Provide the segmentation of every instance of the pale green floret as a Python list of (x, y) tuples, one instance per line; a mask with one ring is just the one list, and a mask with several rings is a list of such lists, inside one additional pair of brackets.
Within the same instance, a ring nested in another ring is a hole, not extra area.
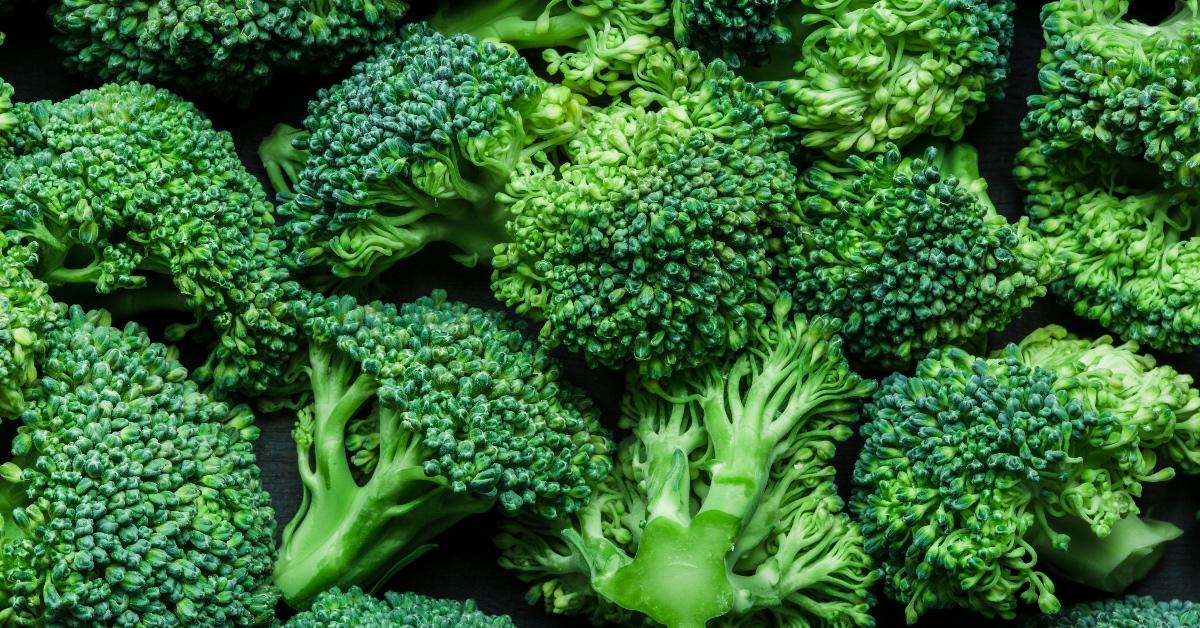
[(790, 317), (781, 311), (775, 321), (759, 325), (746, 348), (734, 357), (643, 386), (635, 381), (622, 406), (622, 423), (634, 432), (620, 447), (616, 472), (598, 487), (589, 506), (556, 523), (507, 522), (497, 542), (502, 551), (501, 564), (532, 584), (529, 599), (544, 598), (547, 610), (633, 625), (665, 624), (674, 627), (769, 625), (871, 626), (873, 570), (859, 528), (845, 513), (832, 481), (835, 444), (850, 437), (860, 401), (871, 393), (872, 384), (853, 374), (841, 353), (836, 324), (825, 318)]
[(493, 616), (480, 611), (472, 600), (463, 601), (433, 598), (414, 593), (385, 592), (382, 599), (371, 596), (356, 586), (344, 591), (334, 588), (326, 591), (317, 596), (309, 610), (296, 614), (284, 624), (285, 628), (515, 628), (512, 620), (506, 616)]
[(0, 617), (13, 625), (54, 626), (150, 626), (183, 625), (211, 627), (264, 625), (272, 622), (278, 593), (271, 581), (275, 520), (269, 497), (262, 489), (252, 444), (259, 434), (249, 410), (212, 400), (193, 383), (172, 349), (151, 342), (144, 330), (130, 323), (123, 329), (110, 328), (107, 312), (85, 312), (75, 306), (46, 332), (39, 382), (28, 389), (10, 461), (0, 467), (0, 511), (4, 525), (0, 548)]
[(360, 306), (348, 297), (313, 296), (295, 306), (308, 340), (306, 367), (312, 402), (301, 409), (294, 433), (304, 496), (299, 512), (285, 530), (274, 578), (288, 604), (304, 609), (326, 588), (373, 585), (432, 547), (429, 543), (440, 533), (470, 515), (498, 506), (508, 513), (527, 511), (548, 519), (568, 515), (586, 505), (594, 484), (608, 475), (610, 445), (587, 398), (560, 378), (558, 364), (519, 327), (508, 323), (501, 314), (447, 301), (443, 292), (400, 307), (375, 303)]
[(50, 325), (62, 314), (62, 306), (55, 304), (48, 293), (48, 285), (32, 276), (30, 268), (36, 260), (36, 245), (24, 245), (16, 241), (11, 241), (0, 231), (0, 419), (15, 418), (23, 411), (25, 390), (37, 381), (37, 363), (46, 348), (45, 333)]
[(976, 358), (959, 349), (933, 350), (910, 377), (898, 373), (885, 380), (866, 410), (869, 421), (861, 430), (866, 442), (855, 471), (852, 508), (861, 521), (868, 551), (878, 560), (886, 594), (904, 604), (910, 624), (931, 608), (965, 607), (991, 617), (1014, 618), (1020, 602), (1035, 603), (1044, 614), (1060, 611), (1052, 574), (1115, 593), (1146, 574), (1181, 530), (1168, 523), (1139, 518), (1137, 500), (1144, 484), (1171, 479), (1175, 470), (1160, 463), (1160, 453), (1194, 468), (1200, 423), (1195, 416), (1200, 402), (1189, 378), (1136, 353), (1136, 345), (1113, 346), (1108, 338), (1091, 341), (1077, 339), (1058, 327), (1047, 327), (987, 358)]

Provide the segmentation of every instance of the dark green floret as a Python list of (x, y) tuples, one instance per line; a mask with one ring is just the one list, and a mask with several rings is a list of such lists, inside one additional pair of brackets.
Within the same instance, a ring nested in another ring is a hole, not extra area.
[(615, 367), (634, 361), (642, 375), (657, 377), (713, 359), (746, 343), (755, 324), (764, 318), (769, 268), (764, 253), (769, 232), (781, 224), (795, 219), (795, 175), (786, 153), (774, 145), (774, 134), (756, 103), (759, 92), (720, 63), (702, 64), (695, 53), (665, 45), (639, 58), (629, 102), (622, 100), (591, 114), (583, 130), (550, 159), (533, 160), (515, 174), (501, 197), (508, 206), (510, 241), (495, 248), (493, 290), (500, 300), (542, 324), (542, 341), (583, 352), (591, 363)]
[(622, 407), (622, 425), (633, 433), (620, 447), (614, 474), (597, 487), (589, 506), (553, 523), (520, 519), (505, 523), (497, 542), (502, 551), (501, 564), (532, 584), (529, 599), (543, 599), (549, 612), (586, 615), (595, 621), (687, 628), (753, 626), (873, 626), (871, 589), (876, 577), (859, 528), (846, 514), (833, 482), (832, 459), (836, 444), (850, 437), (860, 402), (874, 386), (853, 373), (841, 353), (836, 321), (790, 317), (780, 305), (775, 320), (758, 326), (745, 349), (728, 359), (653, 382), (632, 381)]
[(216, 333), (215, 350), (199, 375), (223, 390), (262, 391), (296, 348), (294, 327), (283, 318), (283, 301), (293, 292), (283, 260), (283, 244), (270, 239), (274, 223), (271, 206), (261, 185), (240, 163), (230, 135), (214, 130), (210, 121), (191, 104), (163, 90), (133, 83), (90, 90), (57, 103), (39, 102), (22, 108), (22, 134), (28, 139), (17, 146), (18, 156), (0, 166), (0, 226), (11, 238), (38, 244), (34, 275), (51, 285), (61, 299), (88, 305), (102, 304), (121, 317), (159, 309), (188, 311)]
[(1093, 341), (1077, 339), (1058, 327), (1047, 327), (987, 358), (976, 358), (959, 349), (933, 350), (910, 377), (898, 373), (885, 380), (865, 410), (869, 421), (861, 430), (866, 441), (855, 470), (852, 508), (862, 523), (867, 549), (878, 561), (886, 595), (904, 604), (910, 624), (931, 608), (965, 607), (989, 617), (1013, 618), (1020, 603), (1035, 603), (1044, 614), (1060, 610), (1052, 574), (1115, 593), (1146, 574), (1181, 530), (1168, 523), (1140, 518), (1137, 500), (1144, 484), (1171, 479), (1175, 469), (1159, 464), (1160, 452), (1194, 469), (1200, 442), (1199, 398), (1191, 379), (1136, 353), (1137, 344), (1114, 347), (1108, 337)]
[(399, 0), (260, 0), (252, 2), (229, 0), (178, 0), (170, 2), (118, 2), (103, 4), (90, 0), (60, 0), (51, 5), (50, 14), (56, 29), (55, 36), (70, 68), (89, 77), (112, 82), (143, 81), (168, 86), (187, 94), (215, 96), (219, 98), (246, 97), (267, 83), (275, 69), (295, 68), (310, 72), (329, 72), (393, 37), (409, 5)]
[(398, 307), (376, 303), (358, 306), (352, 298), (315, 296), (295, 306), (308, 338), (307, 371), (312, 403), (302, 408), (294, 431), (304, 496), (300, 511), (285, 530), (274, 577), (289, 605), (306, 608), (317, 594), (332, 586), (372, 585), (430, 548), (429, 541), (464, 518), (498, 505), (507, 513), (526, 511), (548, 519), (578, 511), (588, 502), (594, 484), (608, 475), (610, 445), (587, 398), (560, 378), (558, 364), (520, 328), (507, 322), (500, 312), (480, 310), (446, 300), (445, 293)]
[(720, 59), (736, 69), (744, 64), (757, 65), (768, 62), (772, 48), (792, 41), (793, 32), (782, 23), (781, 15), (785, 15), (794, 0), (675, 0), (672, 4), (675, 39), (679, 44), (698, 51), (705, 59)]
[(923, 356), (931, 347), (971, 345), (989, 331), (1001, 330), (1046, 291), (1046, 286), (1057, 274), (1058, 267), (1038, 235), (1028, 229), (1026, 218), (1012, 225), (997, 212), (987, 194), (987, 183), (979, 174), (976, 151), (970, 145), (936, 144), (902, 153), (892, 145), (885, 154), (869, 159), (852, 157), (841, 163), (819, 162), (800, 176), (801, 221), (784, 229), (783, 247), (776, 263), (779, 288), (790, 292), (801, 311), (841, 318), (849, 351), (885, 366), (902, 367)]
[[(404, 28), (396, 42), (381, 46), (373, 57), (357, 65), (349, 79), (321, 92), (311, 104), (302, 134), (283, 127), (262, 151), (274, 181), (281, 190), (282, 237), (291, 243), (293, 263), (316, 274), (370, 279), (433, 242), (448, 242), (455, 250), (455, 259), (467, 265), (490, 261), (494, 245), (507, 239), (504, 225), (508, 215), (495, 198), (519, 164), (531, 154), (568, 138), (577, 129), (582, 113), (576, 96), (535, 76), (525, 60), (509, 49), (478, 41), (467, 35), (443, 36), (420, 24)], [(293, 190), (284, 175), (297, 172)]]
[(0, 616), (15, 625), (58, 626), (250, 626), (271, 622), (278, 594), (271, 582), (275, 520), (269, 496), (262, 490), (252, 444), (259, 434), (249, 410), (212, 400), (189, 381), (173, 350), (151, 342), (144, 331), (131, 323), (123, 329), (110, 328), (108, 314), (73, 308), (45, 333), (46, 353), (40, 361), (40, 382), (28, 390), (10, 461), (0, 467), (0, 500), (4, 530), (0, 553)]
[(1107, 599), (1075, 605), (1056, 616), (1045, 616), (1026, 621), (1025, 628), (1193, 628), (1200, 625), (1200, 604), (1182, 600), (1158, 601), (1146, 596), (1129, 596), (1117, 599)]
[(358, 628), (385, 627), (408, 628), (514, 628), (514, 624), (508, 616), (492, 616), (480, 611), (472, 600), (463, 601), (433, 598), (410, 592), (401, 593), (386, 592), (382, 600), (367, 594), (356, 586), (343, 592), (337, 589), (328, 590), (317, 596), (309, 610), (297, 614), (284, 624), (285, 628)]

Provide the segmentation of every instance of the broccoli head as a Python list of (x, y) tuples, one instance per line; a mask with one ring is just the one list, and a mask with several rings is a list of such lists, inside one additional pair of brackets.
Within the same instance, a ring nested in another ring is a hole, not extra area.
[(493, 290), (500, 300), (543, 324), (541, 338), (552, 346), (561, 344), (586, 355), (590, 362), (616, 367), (633, 360), (644, 375), (656, 377), (703, 362), (746, 343), (755, 324), (765, 316), (764, 297), (769, 291), (765, 241), (773, 227), (795, 219), (795, 175), (787, 154), (773, 145), (773, 134), (756, 103), (757, 89), (734, 75), (723, 63), (702, 64), (695, 53), (666, 45), (640, 58), (630, 102), (619, 101), (591, 115), (585, 128), (560, 150), (562, 159), (530, 160), (510, 181), (501, 198), (508, 204), (510, 241), (495, 248)]
[(101, 5), (91, 0), (60, 0), (52, 4), (50, 12), (68, 66), (82, 74), (110, 82), (145, 81), (169, 86), (185, 93), (244, 98), (267, 82), (275, 68), (287, 67), (327, 73), (393, 36), (409, 5), (399, 0), (266, 0), (250, 2), (227, 0), (183, 0), (175, 2), (121, 2)]
[(1200, 10), (1194, 0), (1175, 2), (1175, 12), (1153, 26), (1125, 18), (1131, 3), (1127, 0), (1060, 0), (1043, 6), (1042, 19), (1047, 45), (1041, 56), (1039, 75), (1041, 93), (1028, 97), (1029, 111), (1022, 125), (1026, 133), (1040, 140), (1053, 151), (1082, 141), (1113, 153), (1143, 159), (1158, 168), (1168, 186), (1200, 187), (1200, 133), (1195, 112), (1200, 86), (1194, 79), (1200, 72), (1196, 47), (1200, 39)]
[(866, 407), (865, 444), (855, 470), (851, 507), (861, 520), (867, 550), (878, 560), (886, 594), (904, 604), (910, 624), (928, 609), (958, 606), (973, 609), (987, 616), (1014, 617), (1018, 602), (1036, 603), (1043, 613), (1057, 613), (1060, 607), (1051, 573), (1114, 593), (1145, 575), (1181, 530), (1168, 523), (1141, 519), (1136, 501), (1144, 484), (1171, 479), (1174, 469), (1158, 466), (1159, 451), (1192, 459), (1197, 445), (1196, 411), (1200, 404), (1190, 379), (1135, 353), (1136, 345), (1112, 346), (1110, 339), (1079, 340), (1058, 327), (1043, 328), (987, 358), (975, 358), (960, 349), (933, 350), (910, 377), (899, 373), (886, 379)]
[(36, 246), (11, 241), (0, 231), (0, 418), (15, 418), (24, 407), (24, 390), (37, 381), (37, 362), (45, 349), (45, 333), (49, 327), (62, 313), (62, 308), (49, 296), (47, 285), (34, 277), (29, 268), (36, 259)]
[(194, 106), (163, 90), (134, 83), (86, 91), (57, 103), (33, 103), (26, 112), (37, 141), (25, 143), (17, 156), (0, 167), (0, 230), (38, 245), (34, 274), (55, 288), (62, 299), (103, 304), (122, 316), (159, 308), (191, 311), (219, 335), (210, 363), (199, 373), (223, 390), (262, 390), (296, 348), (294, 325), (283, 318), (283, 300), (294, 291), (283, 261), (283, 243), (271, 240), (274, 223), (272, 208), (260, 183), (240, 164), (230, 135), (213, 130), (211, 123)]
[[(717, 55), (742, 57), (742, 73), (759, 82), (769, 97), (772, 119), (791, 124), (801, 145), (817, 149), (833, 157), (886, 150), (888, 141), (902, 145), (923, 133), (959, 139), (967, 125), (992, 102), (1003, 97), (1013, 33), (1013, 0), (922, 0), (918, 2), (898, 2), (894, 0), (795, 0), (777, 3), (760, 0), (730, 0), (703, 2), (694, 0), (681, 5), (687, 20), (675, 26), (684, 40), (704, 42), (709, 50), (719, 41)], [(771, 10), (775, 18), (759, 13), (747, 27), (742, 27), (737, 14)]]
[(463, 601), (433, 598), (410, 592), (401, 593), (386, 592), (383, 599), (374, 598), (356, 586), (344, 591), (333, 589), (323, 592), (315, 598), (311, 608), (294, 616), (284, 624), (284, 628), (361, 628), (390, 626), (409, 628), (515, 628), (509, 616), (492, 616), (480, 611), (472, 600)]
[(495, 198), (515, 169), (530, 154), (571, 136), (583, 112), (579, 101), (565, 87), (552, 87), (534, 74), (525, 60), (509, 49), (461, 35), (442, 36), (422, 24), (405, 27), (396, 43), (381, 46), (373, 57), (357, 65), (349, 79), (320, 93), (311, 105), (303, 133), (283, 127), (262, 151), (271, 172), (295, 173), (294, 190), (288, 190), (286, 177), (276, 174), (273, 179), (282, 190), (283, 237), (291, 243), (296, 266), (328, 271), (337, 277), (373, 277), (432, 242), (445, 241), (456, 247), (458, 261), (470, 265), (491, 260), (494, 245), (507, 239), (504, 226), (506, 214)]
[(27, 389), (25, 409), (12, 446), (12, 459), (0, 467), (0, 514), (4, 523), (0, 552), (0, 616), (16, 625), (241, 626), (271, 622), (278, 594), (271, 582), (275, 519), (268, 495), (262, 490), (252, 444), (259, 434), (248, 409), (211, 400), (192, 383), (171, 349), (151, 342), (145, 332), (131, 323), (121, 330), (108, 326), (108, 314), (72, 307), (46, 331), (40, 383)]
[(771, 48), (789, 43), (794, 35), (781, 21), (793, 0), (674, 0), (672, 5), (674, 36), (678, 43), (699, 52), (705, 59), (720, 59), (734, 68), (747, 64), (765, 63), (769, 60)]
[(430, 23), (442, 33), (467, 33), (480, 40), (501, 43), (519, 50), (541, 50), (549, 72), (561, 75), (562, 84), (581, 93), (594, 96), (622, 90), (636, 58), (662, 42), (655, 34), (670, 23), (671, 11), (666, 0), (574, 0), (566, 2), (555, 0), (455, 0), (444, 3)]
[(1015, 172), (1018, 186), (1026, 191), (1026, 209), (1051, 252), (1065, 268), (1062, 277), (1050, 285), (1052, 290), (1079, 315), (1096, 320), (1122, 337), (1165, 351), (1185, 351), (1200, 346), (1200, 241), (1195, 237), (1192, 213), (1200, 203), (1200, 190), (1169, 186), (1152, 165), (1142, 160), (1122, 157), (1091, 144), (1056, 145), (1031, 137), (1027, 146), (1019, 152)]
[(615, 474), (598, 487), (590, 505), (556, 523), (516, 520), (506, 524), (498, 542), (502, 550), (501, 564), (533, 584), (530, 599), (545, 598), (547, 610), (636, 625), (646, 619), (673, 627), (788, 625), (872, 626), (868, 612), (875, 575), (858, 527), (844, 512), (834, 486), (831, 460), (837, 443), (850, 437), (860, 401), (874, 386), (853, 373), (841, 353), (836, 321), (788, 316), (780, 303), (774, 321), (758, 326), (746, 348), (727, 360), (630, 389), (622, 406), (622, 423), (634, 433), (620, 446)]
[(545, 518), (571, 514), (587, 504), (592, 485), (608, 475), (610, 445), (587, 398), (561, 379), (558, 365), (520, 327), (507, 323), (500, 312), (488, 312), (448, 301), (442, 292), (398, 308), (377, 303), (358, 306), (351, 298), (314, 296), (295, 305), (308, 337), (307, 368), (312, 402), (302, 409), (294, 432), (304, 496), (299, 512), (285, 530), (274, 577), (286, 600), (297, 608), (307, 606), (318, 593), (330, 587), (375, 583), (425, 550), (436, 535), (466, 517), (499, 503), (504, 512), (532, 511)]
[(1075, 605), (1057, 616), (1043, 616), (1027, 620), (1025, 628), (1185, 628), (1200, 625), (1200, 605), (1194, 602), (1177, 600), (1167, 601), (1157, 601), (1147, 596), (1129, 596), (1119, 599), (1107, 599)]
[(976, 150), (962, 143), (952, 145), (938, 144), (902, 153), (894, 146), (873, 159), (853, 156), (841, 163), (819, 162), (800, 176), (800, 223), (785, 227), (776, 267), (780, 289), (790, 292), (803, 311), (840, 318), (849, 351), (886, 366), (905, 366), (934, 347), (971, 343), (990, 331), (1002, 329), (1044, 292), (1059, 270), (1040, 237), (1028, 228), (1026, 218), (1011, 225), (998, 213), (987, 195), (987, 183), (979, 174)]

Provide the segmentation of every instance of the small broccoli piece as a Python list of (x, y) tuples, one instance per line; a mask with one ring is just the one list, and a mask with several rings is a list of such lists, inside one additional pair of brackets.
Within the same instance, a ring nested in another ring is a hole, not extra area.
[(836, 323), (826, 318), (789, 317), (780, 303), (774, 321), (759, 325), (746, 349), (722, 362), (629, 389), (622, 408), (622, 423), (634, 433), (620, 448), (616, 473), (597, 488), (590, 505), (557, 523), (507, 523), (499, 539), (503, 564), (534, 585), (529, 598), (545, 597), (548, 612), (577, 613), (638, 626), (644, 619), (678, 627), (785, 625), (872, 626), (869, 610), (874, 573), (858, 526), (848, 518), (832, 483), (834, 445), (850, 437), (860, 401), (874, 386), (853, 373), (841, 353)]
[(720, 59), (732, 67), (766, 63), (770, 58), (772, 48), (786, 44), (792, 40), (793, 34), (781, 21), (793, 0), (675, 0), (672, 4), (675, 41), (697, 51), (706, 59)]
[(588, 399), (560, 378), (559, 367), (544, 349), (533, 343), (522, 328), (507, 323), (500, 312), (490, 312), (447, 301), (444, 293), (400, 307), (379, 304), (357, 305), (352, 298), (315, 296), (294, 306), (308, 336), (308, 372), (313, 402), (302, 409), (294, 432), (305, 495), (299, 512), (285, 530), (274, 577), (288, 603), (300, 609), (327, 587), (374, 583), (429, 548), (428, 542), (461, 519), (499, 504), (505, 512), (531, 511), (544, 518), (570, 514), (587, 504), (592, 485), (608, 475), (610, 444)]
[(1157, 601), (1147, 596), (1129, 596), (1119, 599), (1108, 599), (1074, 605), (1058, 616), (1043, 616), (1026, 620), (1025, 628), (1185, 628), (1200, 626), (1200, 605), (1194, 602), (1177, 600), (1167, 601)]
[(1164, 351), (1187, 351), (1200, 345), (1200, 257), (1192, 214), (1200, 199), (1200, 192), (1192, 188), (1171, 188), (1148, 162), (1121, 157), (1088, 143), (1056, 148), (1035, 138), (1019, 152), (1015, 172), (1018, 186), (1026, 191), (1026, 209), (1032, 218), (1032, 227), (1042, 234), (1051, 252), (1065, 266), (1063, 276), (1050, 288), (1079, 315), (1097, 321), (1120, 336)]
[(511, 241), (495, 248), (493, 290), (500, 300), (543, 324), (541, 340), (584, 353), (591, 363), (617, 367), (632, 361), (650, 378), (713, 359), (746, 343), (754, 325), (766, 315), (763, 303), (769, 269), (764, 255), (766, 235), (777, 225), (795, 219), (795, 175), (787, 154), (773, 145), (773, 135), (756, 103), (758, 91), (719, 62), (703, 65), (695, 53), (667, 45), (640, 58), (631, 102), (620, 101), (594, 113), (581, 133), (560, 149), (561, 160), (529, 161), (509, 183), (501, 198), (509, 205)]
[(49, 327), (62, 313), (62, 308), (53, 302), (45, 283), (36, 279), (28, 269), (36, 260), (36, 246), (11, 241), (0, 231), (0, 418), (16, 418), (24, 407), (24, 390), (37, 381), (36, 363), (46, 348), (44, 336)]
[[(715, 5), (754, 10), (776, 10), (773, 22), (758, 14), (752, 28), (741, 28), (728, 9), (715, 9), (711, 3), (685, 2), (685, 21), (676, 25), (678, 35), (687, 40), (713, 41), (715, 32), (723, 35), (720, 57), (742, 56), (744, 76), (759, 81), (770, 98), (772, 120), (790, 123), (802, 144), (834, 157), (887, 150), (888, 141), (901, 145), (925, 133), (959, 140), (964, 130), (989, 103), (1002, 98), (1013, 34), (1012, 0), (923, 0), (914, 3), (889, 0), (794, 0), (777, 4), (756, 0), (726, 0)], [(763, 60), (763, 44), (779, 42), (768, 47)]]
[(211, 400), (190, 381), (172, 349), (151, 342), (144, 331), (131, 323), (123, 329), (110, 328), (107, 313), (72, 308), (46, 331), (40, 382), (26, 391), (26, 408), (12, 446), (13, 459), (0, 467), (0, 501), (5, 532), (0, 542), (0, 615), (15, 625), (61, 626), (134, 625), (248, 626), (270, 623), (278, 595), (271, 581), (275, 520), (268, 495), (262, 490), (252, 444), (259, 434), (249, 410)]
[(991, 617), (1013, 618), (1019, 602), (1036, 603), (1044, 614), (1060, 611), (1053, 581), (1046, 571), (1113, 593), (1145, 575), (1181, 530), (1168, 523), (1141, 519), (1136, 501), (1145, 483), (1169, 480), (1175, 470), (1157, 465), (1159, 449), (1194, 464), (1197, 432), (1194, 417), (1200, 401), (1188, 378), (1135, 353), (1136, 345), (1112, 346), (1110, 339), (1083, 341), (1051, 326), (986, 358), (976, 358), (959, 349), (933, 350), (910, 377), (898, 373), (885, 380), (865, 410), (869, 420), (861, 430), (866, 441), (855, 471), (851, 509), (860, 517), (868, 551), (879, 561), (886, 594), (904, 604), (910, 624), (928, 609), (961, 606)]
[(661, 43), (654, 33), (668, 25), (671, 19), (671, 11), (666, 0), (575, 0), (568, 2), (540, 0), (457, 0), (445, 3), (429, 23), (443, 33), (467, 33), (482, 41), (502, 43), (520, 50), (540, 49), (550, 74), (562, 74), (562, 84), (583, 94), (594, 95), (621, 91), (635, 59)]
[(801, 222), (784, 229), (783, 243), (776, 264), (779, 288), (790, 292), (802, 311), (841, 318), (849, 351), (886, 366), (904, 367), (936, 346), (971, 344), (989, 331), (1001, 330), (1042, 294), (1059, 269), (1039, 236), (1028, 229), (1027, 218), (1011, 225), (996, 210), (987, 194), (987, 183), (979, 174), (976, 151), (969, 144), (939, 144), (910, 150), (904, 155), (892, 145), (885, 154), (869, 159), (854, 156), (840, 163), (819, 162), (800, 176)]
[(1200, 14), (1194, 1), (1176, 2), (1174, 13), (1152, 26), (1124, 18), (1130, 7), (1129, 0), (1060, 0), (1043, 6), (1042, 19), (1047, 45), (1041, 55), (1039, 77), (1041, 93), (1028, 97), (1029, 111), (1021, 126), (1027, 134), (1043, 141), (1051, 152), (1082, 141), (1126, 157), (1137, 157), (1157, 166), (1169, 187), (1176, 185), (1191, 187), (1200, 186), (1200, 139), (1195, 111), (1200, 86), (1194, 79), (1200, 72), (1196, 48), (1200, 35)]
[(306, 71), (329, 72), (393, 36), (409, 5), (398, 0), (266, 0), (253, 2), (182, 0), (175, 2), (121, 2), (101, 5), (93, 0), (59, 0), (51, 5), (50, 15), (55, 26), (57, 43), (66, 55), (67, 66), (81, 74), (109, 82), (145, 81), (168, 86), (188, 94), (244, 98), (267, 83), (274, 69), (284, 67), (301, 68)]
[(283, 243), (271, 239), (274, 223), (272, 208), (260, 183), (240, 164), (230, 135), (213, 130), (211, 123), (191, 104), (163, 90), (133, 83), (86, 91), (57, 103), (34, 103), (27, 112), (36, 141), (19, 148), (22, 154), (0, 167), (0, 228), (38, 245), (35, 275), (51, 285), (61, 299), (108, 306), (121, 315), (164, 309), (191, 311), (220, 335), (209, 364), (197, 373), (224, 390), (262, 391), (296, 348), (294, 325), (283, 317), (283, 302), (294, 290), (283, 262)]
[(335, 589), (323, 592), (314, 599), (311, 609), (297, 614), (284, 624), (284, 628), (361, 628), (390, 626), (408, 628), (514, 628), (514, 624), (508, 616), (491, 616), (479, 610), (472, 599), (464, 601), (433, 598), (410, 592), (402, 593), (386, 592), (382, 601), (367, 594), (357, 587), (352, 587), (345, 592)]
[[(446, 241), (458, 249), (455, 258), (466, 265), (490, 261), (495, 244), (507, 239), (504, 226), (507, 215), (495, 198), (518, 165), (532, 153), (569, 138), (583, 115), (579, 100), (562, 86), (552, 87), (533, 73), (526, 61), (511, 50), (464, 35), (442, 36), (422, 24), (404, 28), (397, 43), (380, 47), (372, 58), (357, 65), (349, 79), (320, 93), (310, 108), (303, 135), (286, 129), (263, 150), (269, 171), (285, 173), (303, 163), (292, 192), (282, 188), (282, 236), (292, 243), (294, 261), (300, 268), (328, 269), (334, 276), (372, 279), (398, 261), (417, 252), (431, 242)], [(276, 185), (287, 183), (283, 175), (273, 175)]]

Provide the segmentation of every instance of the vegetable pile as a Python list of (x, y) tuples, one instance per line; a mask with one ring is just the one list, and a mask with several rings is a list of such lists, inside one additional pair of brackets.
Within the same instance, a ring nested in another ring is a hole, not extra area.
[[(494, 559), (538, 613), (632, 627), (866, 627), (972, 617), (1044, 628), (1200, 627), (1200, 602), (1122, 595), (1153, 571), (1187, 529), (1154, 513), (1143, 492), (1200, 472), (1200, 391), (1177, 357), (1200, 348), (1200, 127), (1200, 0), (1180, 0), (1165, 18), (1143, 23), (1125, 0), (1056, 0), (1042, 6), (1038, 92), (1028, 98), (1013, 175), (1023, 206), (991, 194), (981, 166), (991, 147), (964, 139), (967, 128), (1005, 97), (1014, 45), (1013, 0), (366, 0), (189, 0), (159, 3), (0, 0), (0, 25), (42, 13), (61, 64), (91, 86), (65, 98), (31, 101), (0, 76), (0, 422), (0, 626), (211, 626), (507, 628), (517, 625), (490, 589), (462, 599), (391, 589), (414, 561), (443, 560), (445, 533), (465, 523), (492, 536)], [(237, 139), (209, 116), (261, 104), (265, 88), (304, 74), (317, 85), (299, 117), (261, 108), (261, 137)], [(280, 480), (259, 467), (261, 425), (288, 423), (296, 465)], [(405, 299), (430, 264), (451, 267), (488, 293), (471, 299), (453, 282)], [(1030, 309), (1051, 299), (1112, 333), (1105, 336), (1078, 319), (1026, 326)], [(572, 362), (626, 383), (612, 398), (592, 398)], [(297, 485), (301, 503), (278, 517), (267, 486)], [(253, 138), (261, 164), (243, 161)], [(1000, 333), (1023, 340), (987, 347)]]

